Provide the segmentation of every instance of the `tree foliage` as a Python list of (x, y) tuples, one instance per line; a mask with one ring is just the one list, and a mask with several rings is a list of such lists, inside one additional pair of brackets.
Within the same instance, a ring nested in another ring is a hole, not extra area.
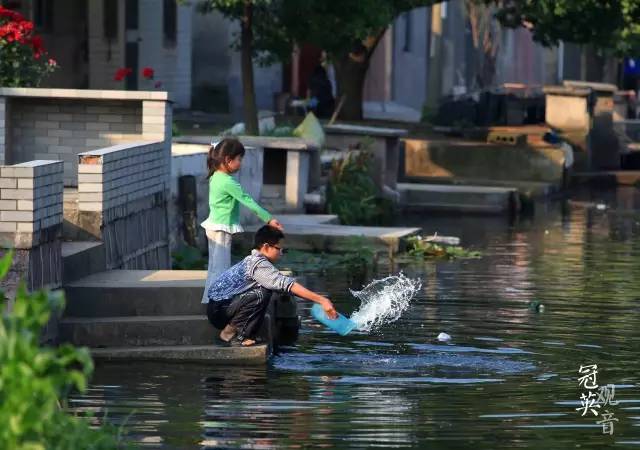
[(523, 26), (531, 30), (536, 41), (548, 46), (555, 45), (562, 41), (584, 44), (589, 44), (602, 49), (613, 49), (621, 55), (640, 50), (640, 0), (496, 0), (500, 7), (497, 16), (502, 24), (511, 27)]
[[(346, 118), (360, 118), (364, 81), (370, 58), (385, 30), (399, 14), (417, 7), (437, 3), (441, 0), (344, 0), (340, 1), (310, 0), (202, 0), (199, 5), (200, 12), (218, 10), (227, 18), (245, 21), (245, 3), (249, 2), (253, 5), (252, 38), (252, 54), (263, 62), (288, 61), (296, 44), (311, 44), (326, 51), (336, 70), (339, 95), (345, 95), (346, 99), (344, 110)], [(236, 48), (240, 47), (238, 38)]]

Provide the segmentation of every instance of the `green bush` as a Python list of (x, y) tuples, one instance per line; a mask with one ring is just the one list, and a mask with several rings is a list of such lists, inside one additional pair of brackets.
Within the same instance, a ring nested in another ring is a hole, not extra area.
[(327, 192), (327, 209), (329, 214), (336, 214), (343, 225), (379, 225), (388, 221), (391, 214), (391, 206), (389, 201), (378, 197), (377, 188), (370, 174), (370, 161), (372, 157), (370, 152), (366, 151), (352, 152), (344, 159), (334, 161), (331, 167)]
[(172, 253), (172, 269), (177, 270), (206, 270), (208, 261), (199, 249), (189, 246), (185, 246)]
[[(52, 312), (61, 311), (64, 305), (63, 295), (44, 291), (28, 293), (23, 284), (18, 288), (15, 300), (10, 312), (4, 293), (0, 293), (0, 309), (3, 313), (0, 323), (0, 449), (24, 450), (111, 449), (124, 447), (119, 435), (111, 426), (92, 428), (87, 418), (75, 416), (68, 411), (67, 396), (74, 391), (84, 392), (87, 387), (87, 381), (93, 370), (93, 364), (87, 349), (64, 345), (57, 347), (43, 347), (40, 343), (42, 331), (49, 321)], [(0, 279), (4, 279), (12, 262), (12, 253), (8, 252), (0, 261)]]

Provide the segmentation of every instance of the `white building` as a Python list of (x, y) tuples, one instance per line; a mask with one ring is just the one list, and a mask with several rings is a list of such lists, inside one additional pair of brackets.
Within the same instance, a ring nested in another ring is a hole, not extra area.
[[(169, 91), (176, 107), (189, 108), (191, 104), (192, 86), (191, 82), (192, 60), (192, 23), (194, 6), (190, 4), (177, 4), (175, 0), (54, 0), (6, 0), (0, 2), (6, 7), (18, 11), (33, 21), (37, 31), (43, 37), (48, 54), (58, 61), (60, 68), (44, 83), (43, 87), (99, 89), (158, 90)], [(114, 75), (119, 68), (130, 68), (133, 73), (122, 81), (115, 80)], [(153, 81), (142, 78), (142, 69), (146, 67), (151, 67), (155, 73)]]

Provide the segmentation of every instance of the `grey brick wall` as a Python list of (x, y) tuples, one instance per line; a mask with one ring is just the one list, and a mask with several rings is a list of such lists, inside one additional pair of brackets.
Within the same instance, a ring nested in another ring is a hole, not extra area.
[(33, 290), (45, 287), (58, 289), (62, 282), (61, 237), (63, 217), (63, 161), (31, 161), (26, 163), (10, 166), (0, 166), (0, 253), (9, 248), (15, 248), (14, 262), (8, 276), (0, 283), (10, 299), (14, 294), (19, 280), (24, 280), (28, 289)]
[(94, 151), (85, 152), (79, 155), (78, 201), (80, 221), (88, 232), (105, 243), (108, 269), (164, 269), (170, 266), (168, 239), (167, 210), (170, 168), (165, 141), (122, 144)]
[(77, 182), (77, 154), (91, 149), (110, 146), (119, 143), (141, 140), (142, 132), (142, 102), (126, 101), (88, 100), (80, 101), (67, 99), (23, 98), (10, 100), (12, 104), (11, 116), (12, 124), (10, 128), (11, 144), (5, 154), (5, 163), (12, 164), (38, 159), (58, 159), (64, 162), (64, 181), (66, 186), (75, 186)]
[[(12, 166), (0, 166), (0, 233), (37, 234), (43, 230), (61, 225), (63, 214), (63, 163), (59, 161), (33, 161)], [(15, 236), (14, 245), (27, 248), (38, 241), (37, 237), (31, 241)]]

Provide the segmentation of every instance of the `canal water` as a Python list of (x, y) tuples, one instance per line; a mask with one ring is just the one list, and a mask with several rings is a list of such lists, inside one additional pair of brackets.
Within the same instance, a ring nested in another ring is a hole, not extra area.
[[(200, 365), (136, 364), (98, 366), (88, 393), (71, 401), (78, 411), (90, 411), (116, 424), (125, 424), (126, 435), (144, 448), (188, 449), (217, 448), (382, 448), (565, 449), (640, 448), (640, 189), (627, 188), (614, 191), (574, 193), (571, 200), (537, 205), (534, 216), (510, 221), (502, 217), (404, 217), (398, 223), (423, 226), (425, 232), (461, 236), (464, 245), (483, 252), (481, 259), (431, 263), (419, 262), (384, 263), (365, 276), (342, 271), (302, 274), (303, 283), (332, 297), (340, 311), (349, 313), (359, 306), (348, 290), (360, 288), (370, 280), (398, 272), (423, 281), (422, 288), (400, 320), (369, 333), (355, 332), (344, 338), (326, 331), (310, 319), (309, 304), (301, 301), (302, 329), (297, 345), (284, 348), (264, 367), (209, 367)], [(436, 340), (440, 331), (452, 336), (448, 343)]]

